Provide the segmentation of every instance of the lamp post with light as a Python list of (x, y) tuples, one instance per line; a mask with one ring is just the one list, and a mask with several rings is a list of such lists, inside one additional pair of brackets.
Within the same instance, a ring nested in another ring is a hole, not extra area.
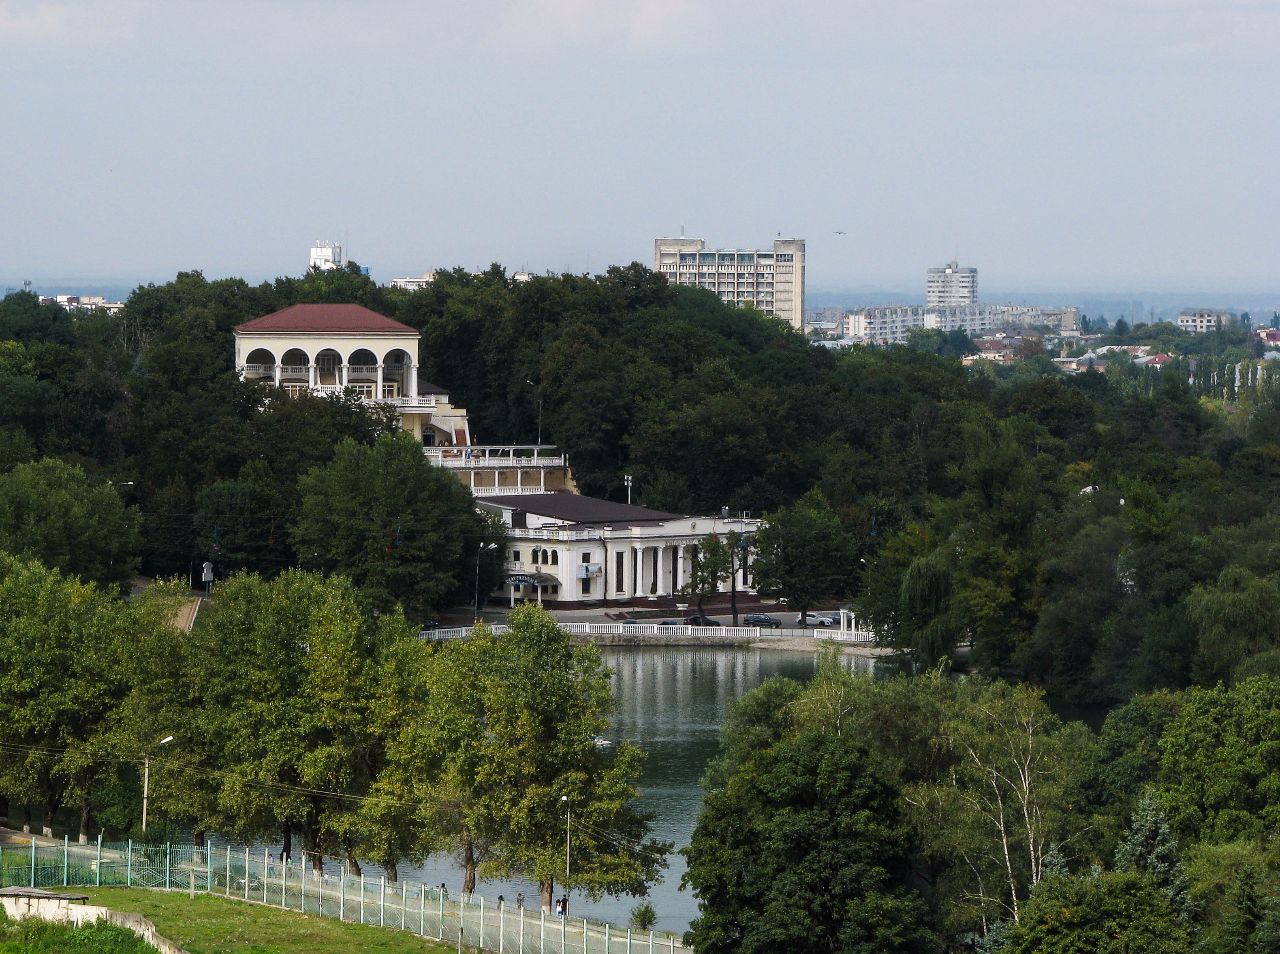
[[(144, 754), (144, 771), (141, 828), (144, 835), (147, 828), (149, 793), (149, 769), (150, 751)], [(174, 739), (174, 735), (167, 735), (156, 743), (157, 746), (161, 746), (171, 743)]]
[(481, 613), (479, 583), (480, 563), (482, 553), (487, 550), (491, 551), (497, 549), (497, 544), (490, 542), (487, 543), (482, 541), (477, 547), (475, 581), (475, 615), (479, 620)]

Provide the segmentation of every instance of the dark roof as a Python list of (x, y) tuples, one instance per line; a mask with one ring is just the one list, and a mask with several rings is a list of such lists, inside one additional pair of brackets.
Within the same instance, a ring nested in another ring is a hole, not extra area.
[(419, 371), (417, 394), (422, 395), (430, 394), (447, 395), (450, 393), (447, 389), (431, 383), (424, 379)]
[(418, 333), (415, 329), (357, 304), (297, 304), (237, 326), (237, 332), (326, 334), (331, 333)]
[(626, 524), (647, 523), (675, 519), (681, 515), (560, 491), (550, 493), (479, 497), (480, 501), (490, 505), (576, 523), (593, 524)]

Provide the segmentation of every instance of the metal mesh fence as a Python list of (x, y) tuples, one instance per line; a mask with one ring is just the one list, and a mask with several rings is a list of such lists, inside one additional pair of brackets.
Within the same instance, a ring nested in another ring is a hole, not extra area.
[(674, 935), (639, 932), (588, 919), (549, 915), (540, 910), (494, 903), (478, 895), (452, 899), (437, 886), (350, 875), (341, 861), (329, 858), (319, 871), (310, 864), (273, 860), (269, 853), (238, 846), (150, 845), (115, 843), (40, 845), (33, 840), (29, 847), (0, 846), (0, 887), (125, 886), (204, 893), (263, 904), (322, 917), (404, 931), (450, 943), (460, 943), (507, 954), (692, 954)]

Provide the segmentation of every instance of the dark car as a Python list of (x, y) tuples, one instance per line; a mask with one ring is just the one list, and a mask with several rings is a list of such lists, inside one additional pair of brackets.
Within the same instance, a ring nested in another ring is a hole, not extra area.
[(782, 624), (780, 619), (764, 614), (748, 614), (743, 617), (743, 625), (765, 628), (780, 628)]
[(719, 621), (705, 616), (696, 614), (688, 617), (684, 621), (685, 625), (691, 626), (714, 627), (720, 627), (724, 625)]

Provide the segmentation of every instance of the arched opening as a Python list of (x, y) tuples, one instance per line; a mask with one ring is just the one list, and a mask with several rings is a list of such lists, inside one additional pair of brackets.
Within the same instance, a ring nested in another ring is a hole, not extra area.
[(291, 396), (297, 396), (309, 388), (310, 360), (306, 352), (298, 348), (291, 348), (285, 352), (281, 359), (281, 387)]
[(558, 551), (551, 551), (551, 559), (550, 561), (552, 565), (558, 565)]
[(339, 389), (342, 383), (341, 374), (342, 357), (336, 350), (327, 348), (319, 352), (315, 358), (317, 382), (322, 389)]
[(396, 348), (387, 352), (383, 357), (383, 398), (393, 399), (416, 393), (416, 389), (410, 387), (410, 376), (413, 372), (411, 356), (404, 349)]
[(374, 399), (377, 389), (377, 356), (371, 351), (364, 348), (359, 348), (351, 352), (347, 360), (348, 368), (348, 386), (354, 390), (364, 399)]
[(276, 359), (273, 352), (265, 348), (254, 348), (246, 357), (243, 369), (244, 377), (249, 380), (262, 379), (274, 379)]

